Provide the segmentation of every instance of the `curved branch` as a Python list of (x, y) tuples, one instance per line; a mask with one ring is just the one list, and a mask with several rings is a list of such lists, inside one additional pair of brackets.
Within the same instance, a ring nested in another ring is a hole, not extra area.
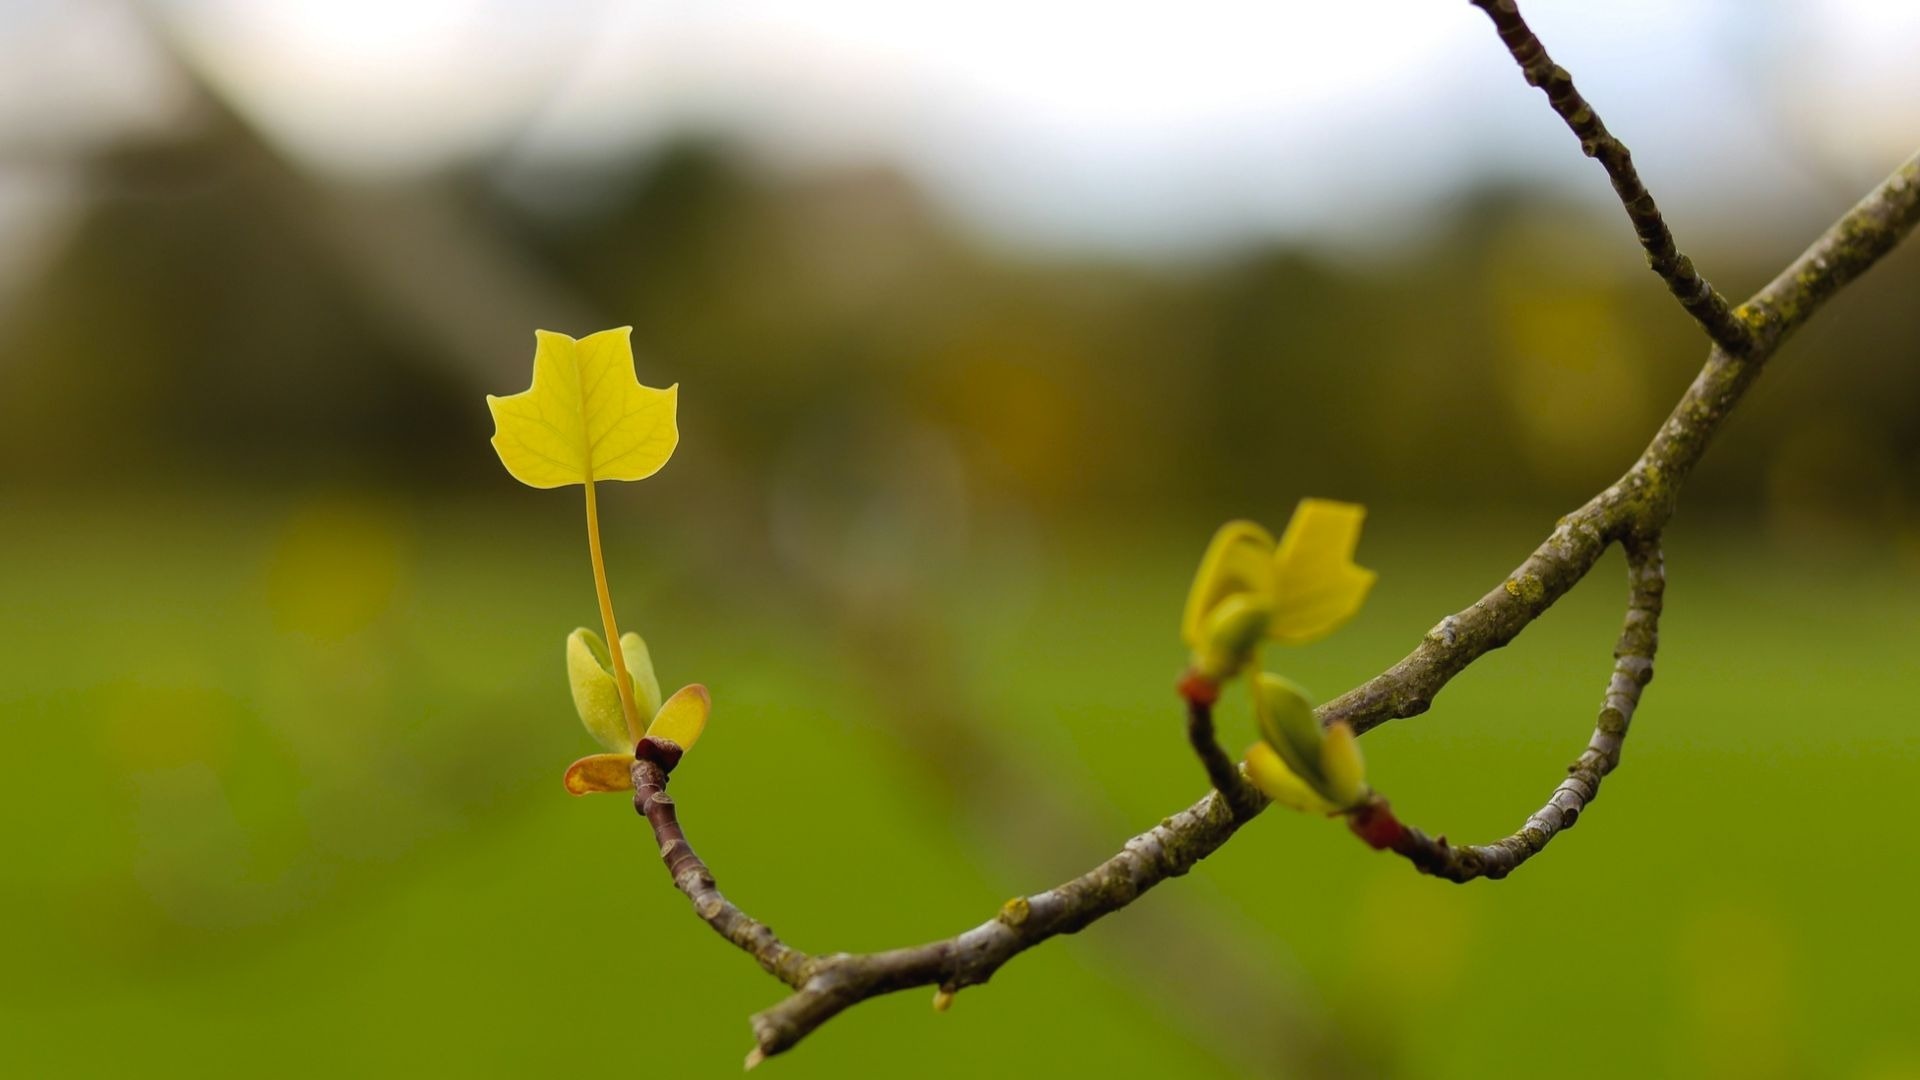
[(1740, 353), (1750, 344), (1752, 332), (1733, 312), (1729, 303), (1695, 268), (1691, 260), (1680, 251), (1653, 198), (1636, 171), (1629, 149), (1609, 131), (1596, 112), (1575, 88), (1570, 72), (1554, 63), (1541, 42), (1531, 31), (1513, 0), (1472, 0), (1490, 19), (1530, 85), (1541, 88), (1553, 108), (1580, 141), (1582, 151), (1602, 164), (1647, 256), (1650, 268), (1664, 280), (1672, 294), (1718, 346)]
[[(1456, 846), (1411, 827), (1394, 828), (1384, 802), (1360, 811), (1352, 825), (1364, 835), (1379, 825), (1396, 834), (1390, 847), (1422, 872), (1460, 883), (1480, 878), (1501, 879), (1543, 849), (1560, 831), (1572, 828), (1585, 808), (1597, 797), (1603, 779), (1618, 765), (1623, 744), (1644, 686), (1651, 681), (1665, 581), (1664, 568), (1657, 538), (1628, 541), (1629, 601), (1605, 698), (1589, 744), (1541, 809), (1532, 814), (1517, 832), (1487, 845)], [(1388, 815), (1388, 821), (1378, 823), (1365, 819), (1373, 815)]]

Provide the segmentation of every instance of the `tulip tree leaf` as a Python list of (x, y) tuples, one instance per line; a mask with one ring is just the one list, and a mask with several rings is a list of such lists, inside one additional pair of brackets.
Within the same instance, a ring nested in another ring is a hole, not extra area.
[(599, 332), (578, 340), (552, 331), (536, 331), (537, 346), (531, 388), (508, 397), (489, 395), (487, 401), (496, 425), (492, 444), (513, 477), (534, 488), (551, 488), (602, 480), (641, 480), (662, 468), (677, 446), (677, 384), (662, 390), (641, 385), (635, 374), (629, 327)]

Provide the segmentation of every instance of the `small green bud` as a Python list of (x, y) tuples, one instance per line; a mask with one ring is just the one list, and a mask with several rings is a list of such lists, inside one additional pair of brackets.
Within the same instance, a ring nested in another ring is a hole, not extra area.
[(1262, 735), (1294, 773), (1318, 791), (1324, 786), (1322, 763), (1322, 732), (1309, 699), (1303, 690), (1290, 680), (1268, 673), (1261, 673), (1254, 679), (1253, 692), (1256, 715)]
[[(635, 740), (629, 732), (612, 670), (611, 658), (604, 640), (591, 629), (578, 628), (567, 639), (567, 664), (573, 699), (581, 721), (590, 734), (610, 751), (631, 754)], [(646, 643), (635, 633), (622, 634), (621, 644), (642, 721), (650, 719), (660, 708), (660, 692)]]
[[(1370, 795), (1363, 762), (1352, 727), (1340, 722), (1323, 730), (1306, 695), (1296, 684), (1279, 676), (1261, 672), (1253, 681), (1254, 703), (1265, 746), (1271, 749), (1271, 760), (1256, 761), (1256, 754), (1249, 754), (1249, 765), (1261, 764), (1261, 787), (1274, 797), (1295, 807), (1308, 806), (1330, 812), (1348, 811), (1363, 804)], [(1291, 789), (1295, 785), (1313, 793), (1310, 801)]]

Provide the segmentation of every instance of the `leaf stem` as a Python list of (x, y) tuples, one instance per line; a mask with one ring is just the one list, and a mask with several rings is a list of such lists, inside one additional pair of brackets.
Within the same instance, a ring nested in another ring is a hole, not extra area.
[(643, 734), (643, 722), (639, 715), (622, 649), (604, 566), (597, 513), (597, 504), (594, 481), (589, 477), (585, 482), (586, 516), (590, 555), (601, 616), (624, 716), (631, 737), (636, 744)]

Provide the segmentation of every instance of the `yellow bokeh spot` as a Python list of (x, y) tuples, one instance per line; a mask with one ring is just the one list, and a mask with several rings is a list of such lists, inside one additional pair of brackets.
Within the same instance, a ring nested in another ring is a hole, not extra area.
[(1433, 887), (1432, 881), (1407, 872), (1406, 866), (1390, 862), (1382, 864), (1369, 877), (1352, 908), (1349, 975), (1377, 1011), (1384, 1013), (1441, 1004), (1458, 988), (1473, 959), (1475, 901), (1467, 891)]
[(326, 640), (339, 640), (363, 630), (391, 608), (404, 576), (406, 543), (402, 523), (375, 500), (328, 496), (298, 507), (289, 515), (270, 553), (265, 591), (275, 628)]
[(1715, 901), (1686, 921), (1677, 955), (1683, 1012), (1675, 1019), (1696, 1069), (1695, 1075), (1756, 1078), (1802, 1074), (1792, 1058), (1792, 1024), (1796, 1014), (1789, 942), (1780, 919), (1750, 902)]
[(1495, 283), (1496, 327), (1500, 342), (1501, 382), (1531, 470), (1550, 481), (1587, 482), (1598, 472), (1613, 468), (1621, 446), (1636, 442), (1654, 412), (1648, 359), (1608, 281), (1558, 281), (1525, 264), (1503, 268)]

